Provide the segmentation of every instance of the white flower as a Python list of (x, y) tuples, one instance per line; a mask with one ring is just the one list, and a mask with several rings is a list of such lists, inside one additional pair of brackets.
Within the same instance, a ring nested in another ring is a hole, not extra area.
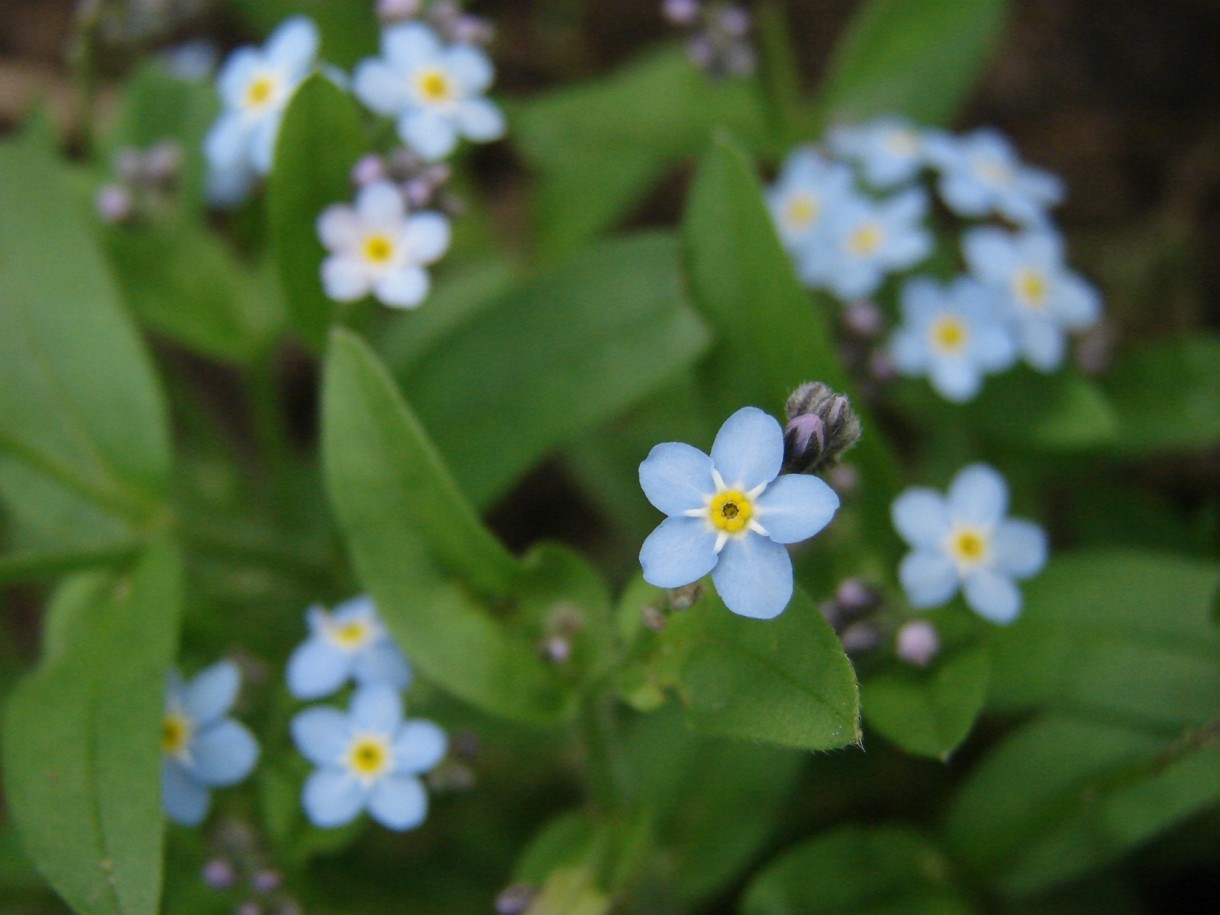
[(882, 118), (863, 125), (840, 125), (829, 131), (828, 142), (834, 153), (859, 165), (867, 181), (876, 188), (889, 189), (907, 183), (917, 176), (926, 160), (922, 132), (907, 121), (896, 118)]
[(372, 292), (377, 299), (388, 306), (411, 308), (421, 303), (430, 288), (429, 276), (422, 266), (436, 261), (447, 249), (450, 241), (449, 221), (443, 216), (430, 210), (408, 215), (402, 195), (394, 185), (385, 181), (378, 181), (361, 188), (354, 206), (332, 205), (319, 216), (317, 228), (320, 240), (332, 254), (322, 264), (322, 279), (327, 295), (338, 301), (355, 301)]
[(980, 129), (959, 138), (942, 133), (929, 136), (925, 142), (928, 159), (940, 173), (939, 192), (948, 207), (962, 217), (983, 217), (996, 213), (1020, 225), (1034, 225), (1046, 222), (1048, 208), (1061, 202), (1064, 194), (1061, 182), (1053, 174), (1022, 164), (1011, 145), (997, 130)]
[(972, 273), (997, 293), (1004, 309), (1013, 322), (1020, 352), (1033, 367), (1042, 371), (1052, 371), (1062, 364), (1068, 330), (1082, 329), (1095, 323), (1100, 313), (1100, 299), (1096, 290), (1082, 278), (1066, 268), (1061, 237), (1046, 228), (1015, 234), (993, 228), (979, 228), (966, 233), (963, 238), (964, 257)]
[(837, 206), (838, 202), (852, 194), (852, 174), (847, 166), (827, 160), (809, 147), (800, 147), (787, 157), (775, 182), (767, 191), (767, 202), (779, 235), (786, 249), (797, 258), (801, 258), (818, 229), (825, 225), (825, 215)]
[(479, 143), (499, 139), (505, 132), (504, 116), (495, 104), (482, 97), (495, 75), (492, 65), (484, 51), (468, 44), (444, 44), (432, 29), (416, 21), (385, 28), (381, 41), (383, 57), (363, 60), (354, 73), (354, 90), (357, 97), (376, 113), (398, 118), (398, 132), (402, 140), (424, 159), (437, 160), (451, 154), (460, 136)]
[(385, 628), (370, 597), (362, 595), (339, 604), (330, 614), (320, 606), (312, 606), (306, 614), (310, 635), (290, 656), (286, 673), (289, 690), (298, 699), (315, 699), (334, 693), (350, 678), (359, 685), (384, 684), (400, 690), (410, 686), (412, 671), (406, 658)]

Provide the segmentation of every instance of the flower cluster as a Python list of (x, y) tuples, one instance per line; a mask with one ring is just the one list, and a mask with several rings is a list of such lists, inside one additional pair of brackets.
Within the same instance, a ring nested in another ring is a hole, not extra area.
[(302, 800), (306, 815), (315, 825), (326, 828), (344, 825), (366, 808), (375, 820), (390, 829), (405, 830), (422, 824), (427, 812), (427, 795), (419, 776), (433, 768), (446, 755), (447, 737), (434, 722), (405, 719), (400, 693), (412, 682), (410, 665), (381, 623), (371, 599), (360, 596), (337, 607), (332, 614), (317, 606), (308, 611), (310, 636), (289, 659), (287, 675), (290, 692), (301, 699), (317, 699), (333, 694), (350, 679), (357, 683), (347, 713), (329, 706), (314, 706), (299, 712), (292, 722), (292, 734), (299, 751), (317, 767), (305, 783)]
[(182, 147), (174, 141), (162, 140), (145, 149), (122, 148), (115, 157), (115, 180), (99, 188), (94, 198), (97, 213), (104, 222), (118, 225), (131, 223), (154, 215), (168, 205), (177, 186), (181, 174), (183, 155)]
[(662, 15), (672, 24), (686, 32), (686, 53), (693, 63), (714, 77), (750, 75), (756, 67), (757, 56), (750, 38), (752, 24), (749, 12), (735, 3), (697, 0), (664, 0), (661, 6)]

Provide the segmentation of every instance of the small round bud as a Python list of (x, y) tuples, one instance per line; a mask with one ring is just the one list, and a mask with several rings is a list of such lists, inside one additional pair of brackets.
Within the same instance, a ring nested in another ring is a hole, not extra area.
[(540, 647), (540, 652), (543, 658), (553, 664), (560, 665), (567, 663), (571, 656), (571, 642), (565, 637), (556, 635), (546, 638)]
[(258, 903), (252, 900), (248, 900), (238, 905), (234, 911), (235, 915), (263, 915), (263, 909)]
[(836, 393), (825, 384), (812, 381), (799, 387), (789, 396), (785, 409), (788, 420), (784, 435), (785, 454), (781, 473), (814, 473), (834, 467), (845, 452), (855, 445), (861, 434), (861, 428), (847, 397)]
[(686, 43), (686, 49), (688, 56), (695, 65), (703, 69), (712, 68), (717, 56), (717, 51), (714, 43), (706, 35), (695, 35)]
[(282, 885), (283, 879), (282, 875), (277, 871), (269, 869), (265, 869), (257, 872), (252, 879), (252, 885), (257, 892), (264, 893), (270, 893), (276, 890)]
[(1089, 329), (1079, 340), (1075, 349), (1075, 362), (1084, 373), (1090, 375), (1097, 375), (1105, 371), (1112, 360), (1115, 334), (1113, 326), (1106, 322), (1101, 322)]
[(895, 654), (902, 660), (911, 665), (922, 668), (927, 666), (938, 655), (941, 646), (938, 633), (934, 625), (924, 620), (914, 620), (904, 624), (898, 631), (895, 638)]
[(665, 19), (676, 26), (688, 26), (694, 24), (701, 12), (701, 5), (700, 0), (664, 0), (662, 7), (662, 13)]
[(495, 912), (499, 915), (523, 915), (529, 908), (537, 894), (537, 887), (529, 884), (517, 883), (509, 886), (498, 895), (495, 902)]
[(842, 464), (831, 469), (827, 476), (827, 480), (834, 490), (841, 495), (847, 495), (855, 493), (860, 488), (861, 480), (859, 471), (852, 464)]
[(380, 20), (385, 23), (391, 23), (410, 19), (418, 15), (423, 5), (422, 0), (377, 0), (376, 12)]
[(150, 181), (156, 184), (165, 185), (172, 183), (177, 179), (183, 162), (183, 151), (181, 145), (173, 141), (161, 141), (149, 148), (144, 157), (143, 168), (145, 177)]
[(487, 45), (491, 43), (495, 36), (494, 28), (490, 22), (479, 17), (463, 13), (453, 24), (451, 31), (452, 41), (459, 43), (481, 45)]
[(144, 157), (140, 150), (130, 147), (125, 147), (116, 154), (115, 161), (115, 173), (121, 181), (133, 184), (141, 182), (144, 174)]
[(379, 155), (371, 153), (360, 158), (351, 169), (350, 178), (354, 184), (361, 187), (385, 179), (387, 176), (385, 164)]
[(646, 605), (641, 608), (641, 614), (642, 620), (645, 626), (654, 631), (660, 631), (664, 629), (667, 624), (666, 616), (657, 608), (649, 605)]
[(668, 593), (670, 609), (677, 611), (686, 610), (693, 606), (703, 595), (703, 586), (701, 582), (695, 582), (678, 588), (670, 589)]
[(849, 332), (861, 337), (870, 338), (877, 336), (885, 329), (885, 319), (880, 309), (873, 300), (863, 299), (851, 302), (845, 309), (842, 317), (843, 323)]
[(736, 6), (725, 6), (720, 12), (717, 24), (720, 30), (727, 35), (739, 38), (747, 34), (750, 28), (751, 22), (750, 14), (744, 9)]
[(863, 611), (876, 606), (879, 602), (878, 593), (859, 577), (852, 577), (843, 580), (836, 589), (835, 596), (836, 602), (845, 609), (851, 611)]
[(869, 359), (868, 369), (870, 373), (875, 380), (884, 384), (895, 381), (899, 374), (888, 349), (884, 348), (878, 348), (873, 351)]
[(401, 191), (410, 209), (419, 209), (425, 207), (429, 201), (434, 191), (433, 185), (423, 178), (415, 178), (404, 183), (401, 187)]
[(123, 186), (116, 184), (109, 184), (100, 188), (95, 195), (95, 207), (99, 216), (103, 221), (115, 225), (120, 224), (131, 218), (134, 212), (134, 204), (130, 192)]
[(228, 859), (217, 858), (208, 861), (203, 868), (201, 876), (204, 883), (211, 888), (217, 890), (226, 890), (231, 888), (235, 885), (237, 876), (234, 866)]
[(881, 645), (881, 633), (878, 627), (870, 622), (862, 622), (853, 623), (843, 630), (840, 637), (844, 651), (850, 656), (856, 656), (873, 651)]

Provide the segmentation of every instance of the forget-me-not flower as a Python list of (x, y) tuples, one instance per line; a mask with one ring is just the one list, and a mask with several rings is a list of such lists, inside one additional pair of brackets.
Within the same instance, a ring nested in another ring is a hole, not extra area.
[(762, 619), (773, 618), (785, 609), (793, 592), (792, 563), (784, 545), (810, 538), (829, 523), (840, 503), (836, 493), (818, 477), (796, 474), (779, 475), (784, 455), (783, 433), (776, 419), (754, 407), (744, 407), (728, 418), (716, 436), (710, 456), (687, 444), (671, 442), (656, 445), (639, 468), (640, 483), (648, 500), (669, 517), (646, 539), (639, 554), (645, 580), (660, 588), (677, 588), (694, 582), (710, 572), (724, 605), (739, 615)]
[(311, 636), (291, 654), (287, 669), (287, 680), (290, 692), (299, 699), (314, 699), (333, 694), (350, 678), (360, 685), (384, 684), (396, 689), (406, 689), (411, 682), (412, 672), (407, 660), (380, 620), (371, 598), (362, 595), (340, 604), (330, 613), (320, 606), (311, 607), (306, 615)]
[(996, 213), (1020, 225), (1035, 225), (1045, 223), (1047, 209), (1061, 202), (1064, 195), (1062, 184), (1056, 176), (1022, 163), (1006, 138), (996, 130), (980, 129), (960, 137), (938, 132), (925, 140), (928, 159), (940, 173), (939, 192), (948, 207), (960, 216), (971, 218), (984, 217)]
[(439, 213), (426, 211), (408, 214), (402, 193), (389, 181), (377, 181), (362, 187), (357, 195), (354, 207), (341, 204), (329, 206), (319, 217), (317, 227), (320, 239), (330, 253), (320, 267), (326, 294), (335, 300), (347, 302), (358, 300), (371, 292), (382, 303), (393, 307), (412, 308), (422, 303), (430, 288), (429, 275), (422, 267), (437, 260), (450, 245), (449, 221)]
[(171, 820), (186, 825), (196, 825), (204, 819), (210, 804), (210, 788), (231, 786), (245, 778), (255, 766), (259, 753), (257, 742), (245, 726), (225, 716), (236, 699), (240, 684), (240, 674), (233, 662), (223, 661), (201, 672), (185, 684), (176, 670), (168, 676), (161, 740), (163, 755), (162, 777), (164, 809)]
[(835, 126), (828, 134), (828, 144), (835, 154), (858, 164), (867, 182), (876, 188), (889, 189), (909, 182), (918, 175), (925, 162), (923, 138), (920, 130), (905, 120), (894, 118), (881, 118), (865, 124)]
[(932, 248), (932, 240), (923, 223), (928, 201), (922, 189), (910, 189), (885, 200), (873, 201), (861, 196), (854, 196), (843, 201), (827, 214), (825, 231), (819, 233), (798, 265), (802, 279), (811, 287), (828, 289), (841, 299), (850, 300), (874, 294), (889, 273), (912, 267), (927, 256)]
[(1062, 240), (1051, 229), (1031, 230), (1017, 234), (985, 226), (968, 232), (962, 237), (965, 258), (972, 274), (996, 290), (1007, 313), (1013, 322), (1021, 354), (1036, 369), (1049, 372), (1059, 367), (1063, 361), (1067, 331), (1085, 328), (1096, 322), (1100, 313), (1100, 298), (1095, 288), (1065, 266)]
[(892, 516), (897, 531), (913, 549), (902, 561), (898, 575), (909, 600), (915, 608), (929, 608), (947, 603), (961, 587), (967, 604), (984, 619), (1004, 625), (1013, 621), (1021, 610), (1021, 595), (1013, 580), (1031, 577), (1044, 567), (1048, 550), (1044, 530), (1030, 521), (1007, 518), (1008, 489), (1004, 478), (994, 469), (981, 463), (964, 467), (953, 480), (946, 496), (926, 487), (912, 487), (901, 494), (892, 505)]
[(826, 213), (834, 208), (837, 202), (852, 193), (852, 173), (844, 164), (828, 160), (809, 147), (800, 147), (789, 155), (782, 166), (776, 181), (767, 191), (767, 202), (779, 235), (786, 249), (799, 259), (817, 230), (823, 225)]
[(382, 34), (382, 57), (361, 61), (354, 74), (354, 90), (358, 98), (375, 112), (397, 118), (398, 135), (413, 150), (426, 160), (436, 160), (451, 154), (460, 137), (482, 143), (500, 138), (505, 133), (505, 120), (500, 109), (483, 95), (492, 82), (495, 70), (483, 50), (468, 44), (445, 44), (432, 29), (419, 21), (388, 26)]
[(318, 28), (308, 17), (296, 16), (282, 23), (272, 34), (263, 48), (242, 47), (230, 56), (218, 75), (218, 86), (224, 110), (204, 141), (209, 167), (209, 190), (215, 203), (232, 203), (239, 199), (254, 176), (267, 174), (271, 168), (274, 146), (283, 114), (292, 95), (314, 66), (319, 40)]
[(427, 720), (403, 720), (403, 707), (399, 695), (387, 685), (364, 686), (354, 694), (348, 714), (330, 707), (314, 706), (299, 713), (291, 723), (292, 736), (302, 754), (318, 767), (305, 782), (302, 801), (305, 812), (313, 824), (323, 828), (345, 825), (366, 808), (375, 820), (390, 829), (407, 830), (420, 825), (426, 817), (428, 803), (425, 789), (418, 776), (433, 768), (445, 755), (448, 740), (440, 727)]
[(915, 277), (904, 284), (901, 295), (902, 322), (891, 338), (890, 351), (894, 366), (900, 373), (911, 376), (927, 375), (934, 389), (949, 401), (962, 402), (972, 399), (980, 389), (983, 375), (1005, 370), (1016, 360), (1016, 343), (1009, 327), (1002, 318), (995, 293), (973, 278), (961, 275), (944, 287), (928, 277)]

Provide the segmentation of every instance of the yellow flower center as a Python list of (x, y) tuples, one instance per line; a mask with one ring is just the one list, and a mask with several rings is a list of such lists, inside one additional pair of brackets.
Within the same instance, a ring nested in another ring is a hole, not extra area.
[(902, 129), (896, 129), (889, 132), (885, 138), (884, 145), (892, 154), (902, 156), (912, 156), (918, 152), (918, 142), (913, 132)]
[(1011, 183), (1013, 179), (1012, 170), (1001, 160), (988, 157), (977, 161), (975, 165), (975, 173), (980, 180), (996, 186), (1002, 186)]
[(884, 239), (883, 229), (873, 221), (862, 225), (852, 232), (847, 241), (847, 249), (850, 254), (859, 257), (867, 256), (875, 252), (881, 245)]
[(362, 647), (371, 640), (373, 633), (371, 625), (365, 620), (354, 620), (346, 622), (327, 626), (327, 632), (332, 641), (342, 648), (353, 651)]
[(711, 523), (717, 530), (731, 534), (740, 532), (748, 525), (754, 513), (754, 508), (748, 496), (739, 490), (725, 490), (717, 494), (711, 501), (708, 508), (708, 513)]
[(416, 84), (419, 94), (424, 102), (435, 104), (441, 104), (451, 101), (454, 97), (453, 86), (448, 76), (443, 71), (436, 69), (428, 69), (421, 72), (416, 79)]
[(969, 331), (966, 325), (960, 318), (950, 315), (943, 315), (934, 322), (931, 329), (931, 339), (932, 345), (937, 351), (947, 354), (954, 354), (960, 352), (966, 345), (969, 335)]
[(377, 265), (383, 265), (390, 261), (394, 253), (394, 244), (387, 236), (380, 234), (375, 234), (367, 237), (364, 242), (364, 255), (367, 260)]
[(820, 213), (820, 207), (818, 201), (811, 195), (802, 193), (793, 196), (787, 208), (787, 217), (789, 224), (793, 229), (798, 231), (806, 229), (816, 221)]
[(192, 728), (190, 719), (178, 712), (166, 713), (163, 719), (161, 744), (163, 753), (169, 756), (183, 756), (190, 741)]
[(391, 756), (391, 749), (388, 741), (380, 735), (365, 735), (356, 738), (351, 744), (348, 751), (347, 764), (350, 771), (362, 780), (370, 781), (382, 775), (389, 767)]
[(264, 75), (256, 78), (248, 85), (246, 93), (246, 101), (248, 106), (252, 108), (262, 108), (269, 104), (276, 93), (277, 83), (273, 76)]
[(983, 532), (973, 528), (959, 528), (950, 536), (949, 550), (953, 558), (961, 565), (967, 566), (977, 564), (985, 558), (988, 548), (987, 539)]
[(1014, 278), (1013, 283), (1017, 297), (1025, 306), (1034, 309), (1039, 309), (1045, 305), (1049, 290), (1049, 286), (1044, 275), (1040, 272), (1031, 268), (1024, 268), (1017, 272)]

